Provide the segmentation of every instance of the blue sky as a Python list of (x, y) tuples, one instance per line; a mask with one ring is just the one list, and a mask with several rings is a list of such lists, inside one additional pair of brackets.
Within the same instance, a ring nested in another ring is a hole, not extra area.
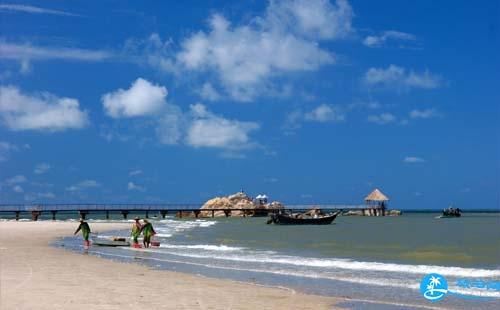
[(499, 94), (498, 90), (499, 6), (497, 1), (464, 2), (446, 1), (363, 1), (289, 0), (285, 1), (141, 1), (131, 2), (119, 1), (14, 1), (0, 2), (0, 199), (1, 203), (202, 202), (211, 197), (235, 192), (242, 188), (253, 195), (265, 192), (273, 199), (291, 203), (359, 203), (376, 186), (389, 196), (393, 208), (444, 208), (451, 202), (463, 208), (499, 208)]

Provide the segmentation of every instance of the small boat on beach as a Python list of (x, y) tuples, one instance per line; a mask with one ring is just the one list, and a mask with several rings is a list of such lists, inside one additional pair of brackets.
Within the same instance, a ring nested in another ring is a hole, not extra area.
[(129, 242), (124, 238), (116, 238), (108, 239), (98, 238), (93, 241), (93, 245), (97, 246), (114, 247), (126, 247), (130, 246), (130, 242)]
[(318, 209), (314, 209), (304, 213), (291, 214), (281, 213), (271, 214), (267, 224), (294, 225), (328, 225), (332, 223), (335, 219), (342, 211), (336, 211), (338, 212), (328, 214), (324, 214)]

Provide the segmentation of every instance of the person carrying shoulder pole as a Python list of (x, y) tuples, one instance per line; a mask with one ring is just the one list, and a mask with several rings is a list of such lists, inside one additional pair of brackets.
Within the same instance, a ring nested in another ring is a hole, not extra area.
[(148, 220), (144, 219), (143, 221), (144, 223), (141, 229), (141, 233), (142, 232), (144, 237), (143, 242), (145, 248), (149, 248), (151, 240), (151, 237), (156, 234), (156, 233), (152, 225)]
[(136, 216), (135, 221), (132, 227), (131, 235), (133, 239), (133, 247), (139, 247), (138, 238), (139, 237), (141, 233), (142, 227), (141, 223), (139, 222), (140, 218)]
[(81, 229), (83, 240), (84, 238), (84, 247), (86, 248), (90, 247), (90, 243), (89, 238), (91, 231), (89, 224), (83, 219), (80, 219), (80, 223), (74, 234), (75, 236)]

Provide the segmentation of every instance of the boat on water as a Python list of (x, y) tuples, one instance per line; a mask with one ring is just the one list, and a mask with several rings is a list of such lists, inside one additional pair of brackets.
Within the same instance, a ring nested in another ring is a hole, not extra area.
[(322, 213), (320, 209), (314, 209), (305, 213), (290, 214), (282, 213), (271, 214), (267, 224), (293, 225), (328, 225), (332, 223), (335, 219), (342, 211), (338, 211), (333, 213), (327, 214)]
[(461, 217), (461, 212), (463, 211), (459, 208), (454, 208), (451, 206), (447, 207), (449, 208), (443, 209), (442, 214), (443, 215), (436, 217), (439, 218), (452, 218)]

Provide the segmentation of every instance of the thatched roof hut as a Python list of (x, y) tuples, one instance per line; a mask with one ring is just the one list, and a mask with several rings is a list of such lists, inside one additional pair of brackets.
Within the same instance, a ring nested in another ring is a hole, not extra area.
[(380, 202), (385, 201), (389, 201), (389, 198), (385, 195), (378, 189), (373, 190), (368, 196), (364, 197), (366, 202), (371, 201), (375, 201)]
[(385, 208), (386, 205), (389, 200), (389, 198), (385, 195), (378, 189), (373, 190), (368, 196), (365, 197), (365, 201), (366, 205), (374, 207), (383, 208)]

